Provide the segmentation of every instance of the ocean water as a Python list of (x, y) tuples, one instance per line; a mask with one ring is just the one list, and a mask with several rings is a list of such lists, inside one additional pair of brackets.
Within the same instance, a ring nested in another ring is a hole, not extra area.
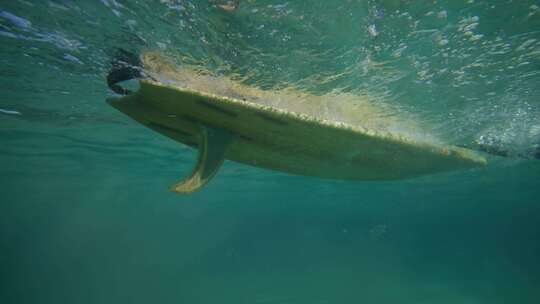
[[(257, 303), (266, 304), (417, 303), (540, 303), (540, 160), (534, 158), (540, 139), (540, 2), (527, 0), (411, 1), (390, 0), (276, 1), (241, 0), (227, 5), (227, 1), (27, 0), (0, 0), (0, 303)], [(292, 175), (226, 161), (217, 176), (201, 191), (185, 196), (169, 192), (167, 187), (192, 170), (197, 152), (141, 126), (104, 102), (113, 95), (104, 81), (118, 48), (137, 53), (152, 49), (169, 57), (177, 66), (196, 66), (218, 76), (229, 77), (245, 85), (272, 92), (290, 88), (318, 96), (339, 96), (323, 107), (332, 116), (336, 107), (347, 107), (358, 96), (392, 111), (391, 116), (412, 119), (419, 134), (447, 144), (477, 148), (488, 146), (508, 154), (508, 158), (485, 154), (489, 162), (485, 167), (391, 182), (342, 181)]]

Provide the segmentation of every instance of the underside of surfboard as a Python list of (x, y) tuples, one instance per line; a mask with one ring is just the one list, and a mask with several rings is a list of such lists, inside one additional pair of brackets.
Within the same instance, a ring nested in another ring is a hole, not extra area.
[(141, 80), (139, 90), (129, 96), (107, 99), (111, 105), (146, 126), (177, 141), (198, 149), (197, 163), (189, 176), (172, 186), (171, 190), (180, 193), (190, 193), (203, 187), (217, 172), (225, 159), (236, 161), (250, 165), (297, 174), (338, 179), (371, 180), (394, 180), (453, 170), (470, 168), (484, 165), (486, 160), (472, 151), (462, 148), (416, 141), (388, 133), (315, 118), (299, 113), (291, 112), (243, 100), (220, 96), (189, 89), (169, 86), (151, 80)]

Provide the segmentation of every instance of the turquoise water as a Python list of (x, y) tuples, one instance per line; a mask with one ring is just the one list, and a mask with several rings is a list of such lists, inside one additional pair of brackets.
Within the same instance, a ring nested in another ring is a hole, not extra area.
[[(540, 140), (540, 3), (536, 1), (241, 1), (233, 11), (218, 6), (226, 1), (68, 1), (0, 1), (0, 186), (0, 303), (477, 303), (540, 303), (540, 282), (540, 161), (531, 158)], [(119, 47), (135, 53), (145, 49), (158, 50), (181, 64), (197, 65), (217, 74), (240, 79), (246, 84), (270, 90), (292, 87), (317, 95), (332, 93), (366, 95), (415, 120), (423, 131), (444, 143), (474, 147), (484, 143), (498, 147), (514, 157), (488, 156), (488, 167), (393, 182), (355, 182), (318, 179), (265, 170), (228, 161), (207, 187), (187, 197), (168, 192), (167, 187), (191, 170), (197, 153), (136, 123), (104, 102), (113, 95), (104, 82), (112, 58)]]

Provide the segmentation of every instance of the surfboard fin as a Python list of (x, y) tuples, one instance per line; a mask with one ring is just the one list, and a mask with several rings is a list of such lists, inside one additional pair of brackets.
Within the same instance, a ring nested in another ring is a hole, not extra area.
[(186, 194), (196, 191), (205, 185), (217, 172), (223, 163), (226, 151), (233, 138), (233, 135), (227, 131), (222, 129), (205, 126), (201, 126), (200, 139), (198, 150), (198, 160), (191, 174), (179, 182), (171, 186), (171, 191), (179, 193)]

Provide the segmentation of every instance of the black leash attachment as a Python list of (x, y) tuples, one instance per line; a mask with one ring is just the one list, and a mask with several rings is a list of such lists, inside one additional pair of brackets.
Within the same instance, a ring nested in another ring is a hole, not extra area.
[(133, 79), (139, 79), (144, 77), (144, 73), (142, 71), (142, 65), (138, 55), (120, 48), (119, 48), (111, 61), (111, 69), (107, 75), (107, 84), (110, 89), (116, 93), (122, 95), (128, 95), (133, 93), (132, 91), (121, 86), (117, 83)]

